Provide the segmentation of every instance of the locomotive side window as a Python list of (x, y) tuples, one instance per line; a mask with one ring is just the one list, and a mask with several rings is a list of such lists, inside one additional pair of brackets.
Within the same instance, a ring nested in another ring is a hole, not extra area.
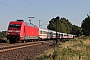
[(19, 24), (11, 24), (10, 23), (9, 28), (20, 28), (22, 26)]

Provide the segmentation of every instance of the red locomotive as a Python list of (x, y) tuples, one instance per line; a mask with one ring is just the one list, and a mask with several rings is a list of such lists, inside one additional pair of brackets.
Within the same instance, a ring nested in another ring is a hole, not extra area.
[(39, 37), (38, 38), (39, 35), (38, 30), (39, 30), (37, 26), (32, 24), (27, 23), (22, 20), (18, 20), (16, 21), (11, 21), (9, 24), (7, 32), (7, 40), (8, 38), (10, 42), (14, 42), (18, 40), (23, 40), (34, 39), (38, 39)]
[[(56, 32), (54, 31), (49, 30), (45, 29), (38, 28), (37, 26), (32, 24), (33, 23), (29, 24), (31, 23), (27, 23), (22, 20), (18, 20), (16, 21), (11, 21), (9, 24), (7, 32), (7, 39), (11, 42), (22, 41), (29, 40), (33, 40), (46, 39), (56, 39)], [(66, 38), (64, 39), (69, 38), (73, 38), (74, 36), (75, 35), (68, 34), (68, 35), (64, 33), (57, 32), (57, 36), (59, 36), (57, 38), (61, 39)]]

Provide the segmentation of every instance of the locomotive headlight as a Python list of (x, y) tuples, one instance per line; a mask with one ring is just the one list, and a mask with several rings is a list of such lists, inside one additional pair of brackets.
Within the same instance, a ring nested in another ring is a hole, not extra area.
[(9, 34), (11, 33), (6, 33)]
[(22, 38), (22, 36), (19, 37)]
[(15, 31), (19, 33), (21, 31), (17, 30)]
[(12, 30), (8, 30), (8, 32), (14, 32)]

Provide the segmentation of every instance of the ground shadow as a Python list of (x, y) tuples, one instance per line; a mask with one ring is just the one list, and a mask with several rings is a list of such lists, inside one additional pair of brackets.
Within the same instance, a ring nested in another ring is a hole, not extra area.
[(1, 39), (0, 38), (0, 43), (7, 43), (5, 40)]

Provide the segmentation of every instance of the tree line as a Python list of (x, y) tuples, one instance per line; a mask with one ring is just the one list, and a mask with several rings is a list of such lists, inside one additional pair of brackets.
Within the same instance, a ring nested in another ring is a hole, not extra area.
[(81, 35), (81, 27), (77, 27), (79, 26), (74, 25), (70, 22), (69, 21), (69, 20), (65, 18), (61, 18), (58, 16), (56, 18), (52, 18), (49, 22), (49, 25), (46, 27), (51, 30), (52, 30), (63, 33), (72, 34), (79, 36)]
[(69, 20), (63, 17), (64, 18), (60, 18), (58, 15), (56, 18), (52, 18), (49, 22), (48, 26), (46, 27), (51, 30), (52, 30), (63, 33), (72, 34), (79, 36), (83, 35), (88, 36), (90, 35), (90, 26), (89, 28), (90, 24), (90, 16), (88, 14), (87, 16), (82, 22), (81, 27), (80, 27), (76, 25), (74, 25), (70, 22), (69, 21)]

